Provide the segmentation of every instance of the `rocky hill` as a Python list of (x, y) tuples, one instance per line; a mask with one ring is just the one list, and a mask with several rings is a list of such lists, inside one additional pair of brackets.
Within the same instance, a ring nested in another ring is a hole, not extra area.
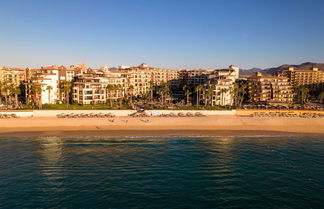
[(307, 62), (297, 65), (293, 65), (285, 64), (278, 67), (264, 69), (256, 68), (245, 70), (244, 69), (240, 71), (240, 77), (244, 78), (249, 76), (256, 72), (261, 72), (264, 74), (274, 74), (279, 71), (282, 70), (288, 69), (289, 67), (293, 67), (296, 69), (301, 69), (308, 70), (313, 68), (314, 67), (318, 67), (319, 70), (324, 70), (324, 63), (319, 63)]

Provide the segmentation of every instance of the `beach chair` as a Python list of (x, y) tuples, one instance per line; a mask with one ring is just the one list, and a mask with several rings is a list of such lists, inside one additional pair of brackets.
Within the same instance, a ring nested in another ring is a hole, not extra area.
[(193, 117), (193, 113), (189, 112), (187, 112), (186, 115), (188, 117)]

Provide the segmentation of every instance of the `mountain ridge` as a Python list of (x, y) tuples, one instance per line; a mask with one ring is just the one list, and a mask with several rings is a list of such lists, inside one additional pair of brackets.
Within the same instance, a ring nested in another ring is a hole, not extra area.
[(263, 74), (267, 74), (269, 75), (274, 74), (279, 71), (288, 69), (289, 67), (293, 67), (296, 69), (310, 70), (311, 69), (314, 67), (316, 67), (320, 70), (324, 70), (324, 63), (308, 62), (303, 63), (298, 65), (294, 64), (284, 64), (280, 66), (276, 67), (261, 69), (263, 68), (240, 69), (240, 77), (243, 78), (247, 77), (255, 73), (256, 72), (262, 72)]

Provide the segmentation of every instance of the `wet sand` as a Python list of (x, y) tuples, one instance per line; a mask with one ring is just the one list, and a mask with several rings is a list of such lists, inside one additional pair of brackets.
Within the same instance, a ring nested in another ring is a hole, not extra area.
[(269, 136), (284, 135), (324, 135), (324, 118), (259, 118), (232, 116), (210, 116), (208, 117), (199, 117), (167, 118), (153, 117), (145, 118), (117, 117), (112, 119), (102, 118), (62, 118), (50, 117), (28, 118), (6, 119), (0, 119), (0, 137), (43, 136), (248, 136), (265, 135)]

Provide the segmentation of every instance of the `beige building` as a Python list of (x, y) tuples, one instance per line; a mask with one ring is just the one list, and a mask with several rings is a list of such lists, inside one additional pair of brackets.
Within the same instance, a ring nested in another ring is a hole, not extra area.
[[(217, 70), (172, 70), (161, 68), (150, 67), (144, 63), (135, 67), (124, 66), (117, 70), (100, 69), (78, 76), (74, 83), (73, 90), (73, 100), (78, 103), (83, 104), (89, 104), (106, 103), (110, 100), (118, 100), (124, 97), (133, 96), (139, 96), (148, 95), (151, 91), (151, 87), (169, 83), (172, 88), (178, 88), (182, 85), (194, 86), (206, 84), (205, 87), (215, 86), (215, 96), (217, 93), (217, 97), (210, 97), (212, 105), (231, 105), (232, 99), (230, 91), (222, 90), (220, 89), (230, 89), (238, 76), (238, 68), (231, 66), (227, 69)], [(107, 90), (109, 85), (119, 90)], [(203, 99), (207, 100), (207, 96)], [(220, 90), (223, 93), (220, 95)]]
[(212, 70), (207, 76), (207, 82), (203, 85), (202, 94), (202, 99), (203, 103), (204, 103), (211, 106), (232, 106), (234, 101), (233, 94), (233, 86), (236, 80), (239, 76), (239, 68), (235, 67), (231, 65), (228, 69)]
[(120, 72), (109, 73), (102, 73), (99, 72), (95, 73), (85, 73), (77, 78), (77, 79), (73, 84), (72, 96), (72, 100), (80, 104), (102, 104), (107, 103), (111, 100), (116, 101), (123, 98), (125, 95), (126, 86), (126, 81), (124, 73)]
[(73, 66), (69, 68), (65, 68), (64, 66), (51, 66), (47, 67), (42, 67), (39, 69), (26, 69), (25, 88), (26, 102), (29, 103), (35, 100), (35, 95), (36, 95), (34, 86), (41, 86), (41, 91), (37, 94), (40, 98), (42, 104), (52, 104), (59, 103), (65, 100), (65, 93), (60, 89), (61, 82), (65, 81), (72, 82), (76, 75), (76, 70)]
[(315, 91), (324, 91), (324, 71), (319, 70), (317, 67), (312, 68), (312, 70), (299, 70), (292, 68), (294, 67), (289, 67), (289, 69), (280, 71), (278, 73), (279, 76), (283, 76), (288, 77), (290, 84), (295, 87), (300, 86), (305, 86), (309, 88), (310, 90)]
[(229, 106), (233, 105), (233, 101), (232, 88), (233, 84), (232, 80), (228, 79), (219, 79), (217, 80), (204, 85), (202, 92), (202, 96), (201, 100), (202, 100), (204, 104), (212, 106)]
[(17, 68), (9, 68), (3, 67), (1, 68), (0, 69), (0, 82), (4, 83), (13, 84), (16, 86), (18, 86), (24, 82), (26, 76), (25, 71), (25, 69)]
[(294, 91), (292, 85), (291, 86), (287, 77), (262, 75), (262, 72), (258, 72), (254, 75), (249, 77), (248, 80), (248, 89), (251, 102), (257, 103), (259, 102), (282, 103), (289, 103), (293, 102), (294, 95)]

